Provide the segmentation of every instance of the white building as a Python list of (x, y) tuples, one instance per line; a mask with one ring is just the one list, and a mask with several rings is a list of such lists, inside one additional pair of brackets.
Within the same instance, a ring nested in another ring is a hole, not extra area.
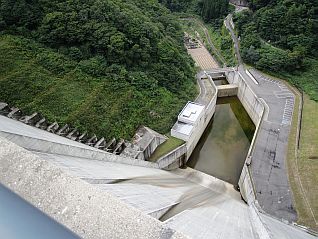
[(205, 106), (197, 103), (192, 102), (188, 102), (182, 110), (178, 116), (178, 120), (177, 121), (171, 130), (171, 134), (172, 136), (183, 140), (187, 142), (191, 139), (196, 127), (204, 123), (204, 112)]

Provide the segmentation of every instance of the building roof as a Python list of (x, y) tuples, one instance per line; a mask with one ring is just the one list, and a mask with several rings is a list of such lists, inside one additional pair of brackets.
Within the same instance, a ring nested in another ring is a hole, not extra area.
[(185, 135), (190, 136), (192, 131), (194, 127), (193, 125), (188, 124), (178, 121), (178, 123), (177, 121), (173, 127), (173, 131), (174, 130), (180, 133)]
[(192, 102), (188, 102), (181, 112), (180, 113), (178, 117), (178, 120), (186, 123), (195, 124), (195, 123), (199, 118), (205, 107), (206, 106), (196, 103)]

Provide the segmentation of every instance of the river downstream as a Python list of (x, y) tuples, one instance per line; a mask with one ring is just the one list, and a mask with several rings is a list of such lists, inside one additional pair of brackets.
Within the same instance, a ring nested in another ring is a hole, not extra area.
[(241, 103), (237, 97), (227, 97), (218, 99), (214, 116), (208, 126), (188, 161), (187, 166), (208, 174), (235, 185), (237, 185), (246, 156), (255, 131), (255, 126)]

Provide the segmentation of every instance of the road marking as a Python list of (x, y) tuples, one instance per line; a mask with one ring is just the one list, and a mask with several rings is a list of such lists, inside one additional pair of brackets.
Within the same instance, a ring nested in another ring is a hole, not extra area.
[(283, 113), (282, 124), (286, 125), (290, 125), (292, 120), (293, 113), (294, 107), (294, 98), (287, 98), (285, 102), (284, 111)]
[(247, 75), (251, 78), (253, 82), (257, 85), (260, 84), (258, 82), (250, 72), (246, 69), (245, 71)]

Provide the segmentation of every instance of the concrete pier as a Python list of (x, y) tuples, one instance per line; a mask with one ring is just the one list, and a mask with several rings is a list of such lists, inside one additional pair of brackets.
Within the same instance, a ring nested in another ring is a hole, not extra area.
[(236, 96), (238, 92), (238, 86), (234, 84), (230, 84), (228, 85), (223, 85), (217, 86), (218, 91), (217, 96), (219, 97), (223, 97)]
[[(178, 138), (183, 140), (186, 142), (187, 152), (185, 157), (187, 161), (200, 139), (202, 135), (210, 121), (215, 111), (218, 90), (212, 79), (210, 75), (206, 76), (203, 71), (197, 75), (198, 83), (200, 87), (200, 93), (195, 102), (188, 102), (188, 103), (181, 112), (178, 117), (178, 120), (172, 128), (171, 131), (171, 135)], [(189, 119), (191, 114), (193, 120), (187, 120), (188, 117)], [(189, 117), (187, 115), (187, 111), (191, 111)], [(191, 113), (193, 110), (193, 114)]]

